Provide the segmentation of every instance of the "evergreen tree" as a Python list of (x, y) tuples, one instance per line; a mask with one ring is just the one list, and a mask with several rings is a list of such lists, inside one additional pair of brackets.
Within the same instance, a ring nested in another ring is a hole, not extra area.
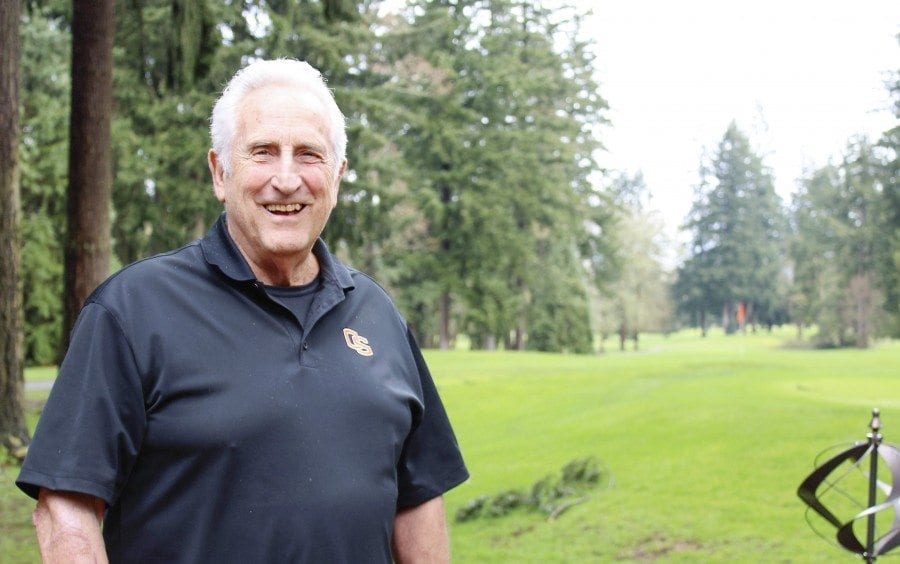
[(665, 331), (669, 325), (672, 309), (668, 276), (663, 266), (663, 238), (662, 224), (656, 216), (647, 210), (650, 193), (639, 172), (632, 177), (624, 173), (619, 175), (613, 183), (612, 190), (615, 195), (617, 256), (619, 266), (615, 278), (608, 281), (602, 294), (596, 297), (601, 303), (594, 303), (596, 322), (599, 326), (602, 339), (613, 332), (619, 336), (619, 350), (625, 350), (627, 340), (632, 340), (634, 348), (638, 348), (639, 334), (650, 331)]
[[(536, 277), (531, 281), (532, 295), (528, 319), (528, 333), (527, 348), (534, 350), (557, 352), (588, 353), (593, 350), (593, 332), (591, 326), (587, 289), (590, 283), (582, 268), (575, 247), (566, 248), (558, 244), (549, 244), (543, 249), (539, 249), (538, 257), (542, 271), (555, 274)], [(582, 273), (581, 278), (565, 273)]]
[(48, 8), (36, 8), (24, 12), (21, 26), (22, 48), (22, 92), (26, 94), (20, 98), (21, 118), (21, 135), (19, 141), (19, 155), (21, 163), (21, 196), (23, 208), (28, 210), (21, 221), (23, 299), (24, 313), (24, 351), (26, 364), (48, 365), (54, 363), (57, 357), (62, 326), (63, 248), (65, 225), (65, 200), (68, 120), (70, 91), (70, 62), (68, 55), (71, 38), (65, 19), (51, 16)]
[(874, 336), (890, 332), (889, 325), (885, 323), (885, 296), (890, 294), (891, 269), (895, 262), (892, 249), (892, 235), (894, 228), (889, 201), (891, 190), (884, 180), (885, 160), (865, 138), (859, 138), (849, 143), (839, 166), (829, 165), (815, 171), (801, 183), (801, 188), (795, 196), (793, 214), (796, 232), (791, 248), (794, 270), (795, 301), (804, 306), (794, 312), (802, 323), (815, 323), (819, 331), (816, 339), (820, 345), (867, 347)]
[(120, 262), (126, 264), (145, 256), (178, 247), (202, 235), (221, 209), (212, 194), (205, 155), (209, 146), (208, 117), (219, 84), (210, 76), (221, 40), (212, 11), (207, 2), (186, 2), (182, 0), (145, 0), (141, 2), (120, 2), (122, 17), (116, 32), (116, 56), (115, 95), (117, 110), (113, 123), (114, 157), (116, 171), (113, 198), (116, 213), (113, 226), (116, 256)]
[[(802, 181), (793, 197), (791, 214), (793, 231), (789, 247), (792, 264), (792, 292), (790, 302), (792, 319), (798, 328), (798, 337), (802, 337), (804, 327), (822, 322), (835, 308), (836, 301), (833, 296), (823, 295), (823, 290), (836, 287), (832, 283), (836, 270), (835, 263), (836, 259), (837, 239), (833, 223), (822, 218), (823, 211), (829, 206), (838, 182), (838, 169), (830, 165), (817, 170)], [(832, 322), (823, 325), (834, 327)]]
[[(535, 306), (555, 308), (556, 299), (538, 300), (537, 286), (545, 287), (546, 260), (579, 250), (583, 232), (585, 203), (591, 190), (587, 178), (596, 144), (590, 130), (604, 106), (590, 77), (590, 60), (584, 45), (564, 35), (562, 26), (551, 21), (551, 13), (532, 5), (510, 2), (422, 3), (412, 25), (408, 42), (423, 50), (421, 58), (407, 57), (399, 62), (409, 92), (424, 94), (401, 145), (418, 173), (421, 190), (414, 190), (422, 211), (432, 255), (416, 258), (417, 270), (436, 283), (442, 345), (450, 343), (450, 316), (455, 310), (475, 346), (490, 348), (502, 343), (513, 348), (525, 348), (530, 315), (537, 315)], [(563, 260), (564, 269), (552, 271), (559, 288), (577, 288), (574, 298), (587, 311), (583, 269), (578, 260)], [(557, 319), (552, 310), (542, 318)], [(538, 337), (534, 343), (551, 342)]]
[[(884, 290), (886, 319), (885, 326), (885, 334), (900, 339), (900, 124), (884, 133), (878, 144), (883, 153), (880, 175), (884, 198), (885, 228), (882, 236), (887, 247), (884, 258), (879, 267), (880, 285)], [(895, 71), (889, 84), (889, 88), (894, 100), (894, 116), (900, 119), (900, 71)]]
[[(587, 323), (586, 273), (577, 255), (584, 228), (586, 201), (592, 190), (586, 174), (595, 167), (592, 155), (597, 146), (592, 132), (605, 105), (592, 78), (592, 58), (578, 38), (578, 18), (561, 22), (540, 5), (515, 2), (491, 2), (490, 23), (480, 41), (484, 62), (474, 69), (483, 94), (472, 101), (484, 124), (484, 157), (492, 159), (478, 192), (495, 193), (504, 202), (511, 225), (499, 223), (496, 208), (484, 206), (499, 240), (496, 245), (469, 246), (487, 251), (476, 279), (502, 275), (508, 290), (508, 309), (514, 322), (503, 329), (514, 336), (509, 346), (522, 349), (528, 335), (528, 347), (543, 350), (583, 350), (590, 347), (590, 340), (581, 340), (588, 332), (586, 324), (573, 333), (559, 300), (559, 292), (565, 292), (565, 301), (579, 312), (578, 323)], [(509, 271), (492, 269), (491, 260), (497, 251), (517, 258)], [(557, 325), (534, 325), (531, 317), (557, 321)], [(478, 310), (477, 294), (468, 299), (472, 310)], [(546, 343), (558, 342), (563, 341), (548, 348)]]
[[(479, 167), (478, 135), (479, 115), (469, 107), (473, 94), (470, 69), (475, 58), (466, 44), (473, 38), (473, 23), (469, 15), (477, 2), (441, 2), (422, 2), (405, 30), (398, 36), (398, 51), (393, 63), (398, 79), (398, 86), (406, 96), (410, 112), (396, 141), (414, 174), (410, 179), (410, 194), (419, 212), (421, 241), (418, 252), (405, 259), (404, 293), (421, 291), (432, 299), (431, 303), (421, 303), (413, 311), (421, 311), (422, 317), (436, 317), (437, 345), (448, 349), (455, 331), (450, 322), (459, 291), (469, 279), (463, 264), (468, 251), (463, 242), (463, 208), (476, 204), (472, 176)], [(424, 327), (423, 320), (413, 318), (414, 325)], [(431, 341), (430, 335), (419, 335), (426, 344)]]
[(783, 319), (782, 286), (784, 282), (783, 248), (787, 223), (780, 199), (775, 192), (772, 176), (750, 145), (749, 139), (732, 123), (728, 128), (709, 167), (701, 168), (701, 180), (687, 225), (692, 233), (691, 254), (678, 274), (683, 278), (675, 288), (681, 290), (678, 300), (680, 306), (693, 308), (686, 313), (702, 316), (718, 311), (722, 313), (723, 328), (728, 332), (738, 329), (741, 321), (751, 324), (762, 323), (770, 325)]
[(417, 209), (410, 204), (410, 168), (398, 145), (397, 139), (402, 136), (409, 122), (407, 95), (397, 88), (397, 78), (391, 70), (391, 35), (399, 21), (392, 15), (386, 22), (379, 17), (376, 3), (367, 8), (363, 6), (353, 18), (342, 19), (328, 15), (333, 9), (326, 7), (323, 15), (334, 29), (330, 35), (339, 37), (343, 44), (336, 49), (344, 54), (332, 80), (338, 102), (347, 116), (348, 149), (348, 168), (342, 183), (337, 207), (326, 228), (325, 239), (349, 262), (376, 277), (396, 293), (398, 276), (402, 276), (401, 258), (406, 248), (417, 246), (415, 225), (418, 221)]

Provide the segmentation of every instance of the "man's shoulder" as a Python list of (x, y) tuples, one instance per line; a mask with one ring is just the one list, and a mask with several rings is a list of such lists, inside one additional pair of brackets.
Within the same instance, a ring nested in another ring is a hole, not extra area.
[(373, 277), (349, 264), (330, 251), (320, 238), (314, 251), (322, 264), (323, 270), (322, 274), (327, 282), (341, 287), (346, 290), (350, 290), (349, 295), (365, 295), (371, 297), (373, 292), (389, 300), (389, 293)]
[(401, 324), (405, 324), (405, 319), (399, 310), (389, 290), (372, 276), (360, 270), (341, 261), (332, 255), (332, 260), (338, 265), (336, 269), (342, 269), (344, 273), (336, 276), (339, 282), (342, 278), (348, 280), (344, 285), (349, 307), (357, 307), (364, 305), (370, 308), (377, 308), (383, 313), (392, 313)]
[(372, 276), (353, 267), (348, 266), (346, 267), (354, 286), (354, 291), (370, 298), (374, 297), (384, 299), (393, 304), (393, 300), (390, 291)]
[(162, 287), (170, 287), (179, 283), (186, 276), (196, 275), (207, 270), (198, 240), (177, 249), (140, 259), (122, 268), (109, 277), (95, 289), (86, 302), (104, 303), (121, 296), (126, 296), (141, 292), (157, 291)]

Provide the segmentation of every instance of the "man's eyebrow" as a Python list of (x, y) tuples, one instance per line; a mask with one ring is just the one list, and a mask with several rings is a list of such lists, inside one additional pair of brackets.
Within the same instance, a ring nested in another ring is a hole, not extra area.
[(245, 139), (236, 144), (234, 150), (240, 153), (248, 154), (255, 149), (263, 147), (270, 147), (274, 145), (273, 142), (260, 139), (255, 140)]
[(326, 154), (330, 151), (327, 145), (316, 143), (304, 143), (295, 146), (294, 150), (306, 151), (310, 151), (323, 154)]

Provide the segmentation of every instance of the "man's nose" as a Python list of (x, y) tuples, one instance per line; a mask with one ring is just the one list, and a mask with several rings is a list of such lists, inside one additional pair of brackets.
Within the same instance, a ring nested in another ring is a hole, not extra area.
[(292, 193), (300, 188), (302, 182), (298, 164), (294, 160), (292, 154), (279, 159), (278, 169), (272, 179), (273, 187), (279, 191), (285, 193)]

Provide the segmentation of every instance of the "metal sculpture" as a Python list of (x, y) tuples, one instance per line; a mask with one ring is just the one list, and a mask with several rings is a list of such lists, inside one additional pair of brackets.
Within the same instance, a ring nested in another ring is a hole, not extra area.
[[(836, 528), (836, 540), (841, 547), (862, 557), (868, 564), (900, 545), (900, 447), (882, 442), (880, 413), (878, 409), (873, 409), (867, 440), (856, 444), (832, 457), (818, 467), (802, 482), (797, 492), (799, 497), (814, 511)], [(836, 487), (840, 479), (828, 479), (839, 468), (847, 462), (867, 475), (868, 487), (867, 504), (857, 503), (863, 509), (847, 520), (836, 515), (822, 500), (822, 495)], [(876, 539), (876, 514), (888, 510), (893, 510), (892, 526), (883, 534)], [(878, 480), (879, 461), (884, 462), (891, 477), (891, 484)], [(865, 522), (865, 542), (858, 539), (854, 526)], [(887, 496), (882, 501), (877, 500), (879, 489)], [(868, 461), (868, 472), (863, 468)]]

